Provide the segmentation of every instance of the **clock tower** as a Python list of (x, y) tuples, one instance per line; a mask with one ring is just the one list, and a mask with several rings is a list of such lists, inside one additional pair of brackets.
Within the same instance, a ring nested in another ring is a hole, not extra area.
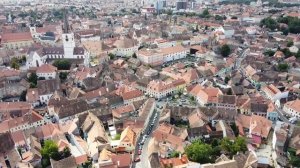
[(63, 32), (62, 36), (64, 52), (64, 58), (74, 58), (74, 55), (73, 51), (74, 53), (75, 44), (74, 33), (71, 32), (70, 29), (68, 21), (67, 11), (65, 9), (64, 14), (64, 19)]

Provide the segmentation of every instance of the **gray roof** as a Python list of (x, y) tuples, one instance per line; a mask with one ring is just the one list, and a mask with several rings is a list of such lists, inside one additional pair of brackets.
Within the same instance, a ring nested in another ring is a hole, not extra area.
[(54, 168), (77, 168), (77, 166), (75, 158), (72, 156), (70, 156), (70, 157), (62, 159), (58, 161), (56, 161), (52, 159), (50, 160), (51, 164), (51, 167)]
[(37, 86), (39, 95), (42, 95), (53, 94), (55, 91), (60, 89), (60, 84), (58, 79), (51, 79), (49, 80), (41, 80), (37, 81)]

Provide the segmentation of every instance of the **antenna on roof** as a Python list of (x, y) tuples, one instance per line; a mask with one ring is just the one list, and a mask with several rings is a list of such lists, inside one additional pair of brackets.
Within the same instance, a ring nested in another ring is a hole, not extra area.
[(63, 13), (64, 17), (64, 22), (63, 29), (64, 33), (69, 33), (69, 28), (68, 17), (66, 8), (64, 8), (64, 13), (63, 11), (64, 15)]

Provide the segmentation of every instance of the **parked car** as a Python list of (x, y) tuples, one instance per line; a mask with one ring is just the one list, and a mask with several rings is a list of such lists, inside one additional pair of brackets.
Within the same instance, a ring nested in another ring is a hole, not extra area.
[(137, 156), (134, 160), (134, 162), (139, 162), (140, 160), (139, 156), (138, 158)]

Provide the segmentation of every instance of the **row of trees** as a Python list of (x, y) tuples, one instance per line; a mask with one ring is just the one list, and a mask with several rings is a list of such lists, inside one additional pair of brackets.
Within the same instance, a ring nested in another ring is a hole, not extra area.
[[(300, 51), (299, 49), (297, 53), (295, 53), (290, 51), (289, 48), (284, 48), (282, 49), (280, 48), (276, 51), (280, 51), (283, 52), (284, 56), (286, 57), (284, 58), (290, 58), (288, 57), (295, 56), (296, 58), (300, 58)], [(273, 57), (275, 53), (276, 52), (272, 50), (268, 50), (264, 52), (265, 57), (266, 56)], [(288, 41), (287, 47), (291, 46), (292, 45), (294, 44), (289, 44), (289, 43)]]
[[(288, 33), (292, 33), (296, 34), (300, 33), (300, 19), (296, 17), (292, 17), (289, 16), (285, 17), (280, 17), (276, 19), (276, 20), (270, 17), (265, 18), (261, 20), (260, 25), (261, 27), (265, 26), (264, 27), (268, 28), (273, 31), (277, 29), (283, 32), (283, 34), (287, 35)], [(288, 26), (280, 26), (280, 24), (285, 24)]]
[(233, 141), (227, 138), (223, 138), (222, 140), (216, 139), (215, 139), (210, 143), (212, 144), (207, 144), (199, 140), (194, 141), (194, 142), (185, 148), (185, 152), (190, 160), (196, 162), (203, 164), (207, 163), (211, 163), (215, 161), (216, 158), (220, 156), (221, 153), (224, 153), (230, 157), (231, 157), (239, 152), (243, 152), (247, 151), (246, 140), (246, 139), (242, 137), (238, 137)]

